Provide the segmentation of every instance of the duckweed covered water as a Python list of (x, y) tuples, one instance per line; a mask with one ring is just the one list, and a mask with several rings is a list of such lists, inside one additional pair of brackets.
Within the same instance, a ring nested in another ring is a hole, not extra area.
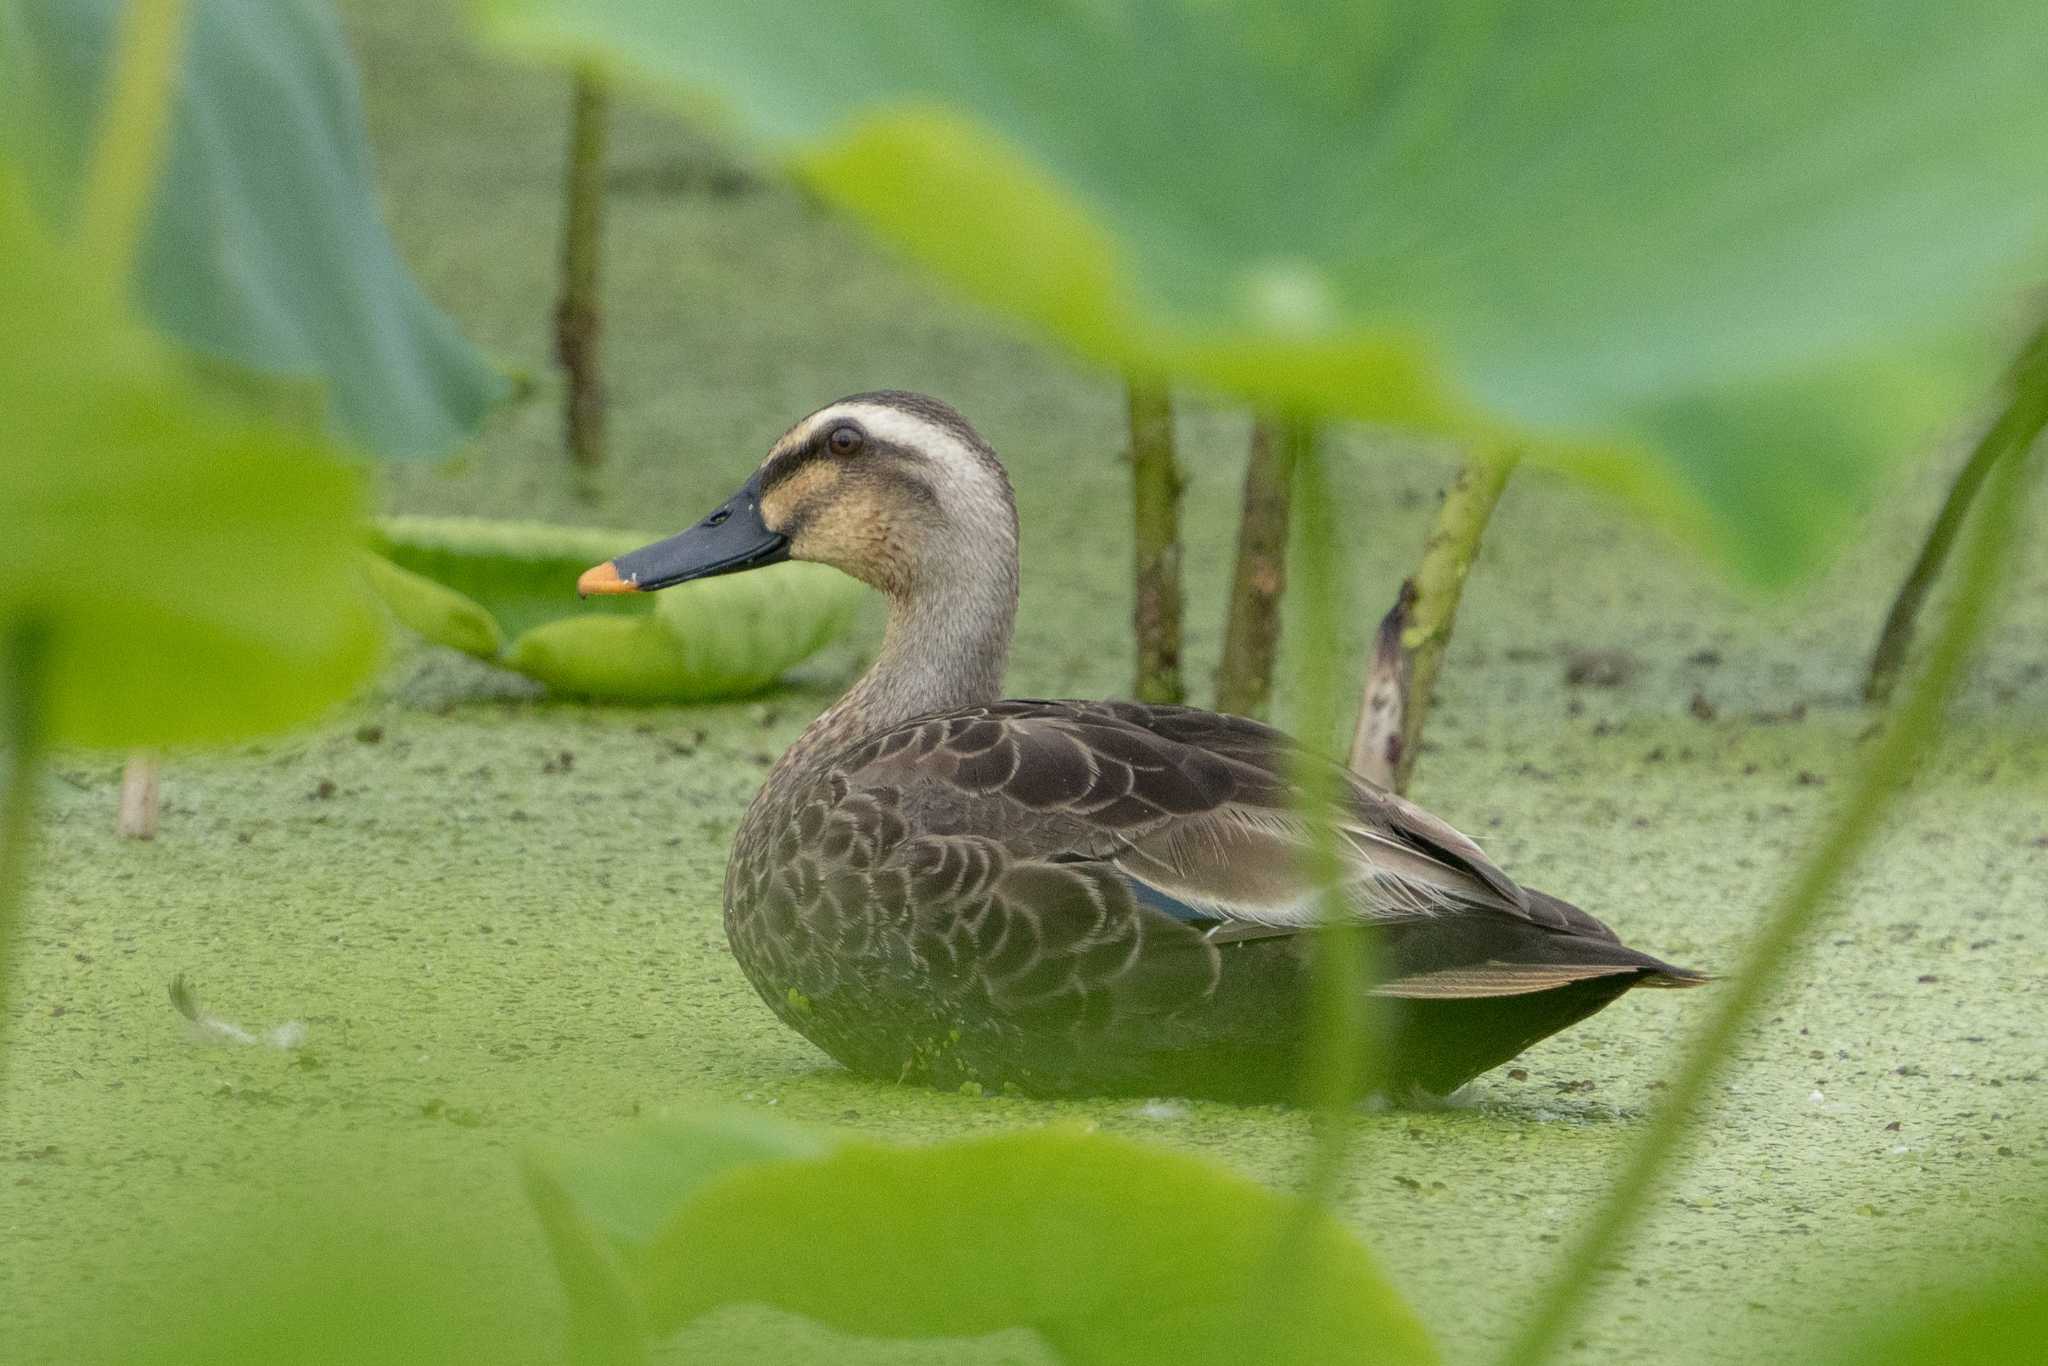
[[(873, 623), (766, 700), (697, 708), (601, 709), (544, 702), (523, 682), (450, 654), (401, 644), (377, 690), (323, 728), (232, 753), (168, 760), (161, 839), (129, 844), (111, 836), (118, 758), (60, 755), (30, 904), (0, 1117), (0, 1332), (18, 1361), (69, 1357), (115, 1316), (156, 1312), (223, 1211), (258, 1213), (305, 1180), (379, 1191), (472, 1247), (488, 1286), (473, 1311), (531, 1343), (557, 1331), (554, 1280), (512, 1162), (529, 1144), (574, 1141), (661, 1108), (717, 1101), (911, 1141), (1027, 1123), (1086, 1123), (1203, 1152), (1278, 1185), (1294, 1179), (1307, 1130), (1295, 1112), (1179, 1102), (1053, 1104), (893, 1088), (851, 1079), (771, 1019), (728, 958), (717, 907), (727, 840), (763, 771), (873, 647)], [(2048, 538), (2034, 539), (2006, 622), (1961, 703), (1957, 734), (1915, 786), (1780, 1003), (1748, 1034), (1713, 1121), (1585, 1324), (1572, 1360), (1745, 1361), (1856, 1305), (1889, 1298), (1901, 1274), (1960, 1275), (2043, 1241), (2048, 1137)], [(1587, 492), (1526, 471), (1510, 488), (1468, 591), (1417, 792), (1522, 879), (1578, 901), (1675, 962), (1724, 970), (1840, 789), (1869, 720), (1853, 703), (1864, 652), (1942, 479), (1938, 468), (1910, 476), (1826, 580), (1786, 602), (1755, 601)], [(1116, 694), (1130, 681), (1120, 389), (950, 302), (730, 154), (652, 115), (630, 117), (614, 162), (609, 271), (613, 466), (579, 488), (547, 396), (500, 417), (474, 452), (449, 468), (388, 474), (390, 511), (683, 524), (727, 493), (789, 419), (843, 392), (923, 388), (959, 404), (1011, 463), (1024, 516), (1025, 592), (1011, 690), (1040, 696)], [(1626, 1149), (1707, 1001), (1690, 994), (1641, 994), (1483, 1078), (1444, 1113), (1376, 1115), (1360, 1126), (1345, 1209), (1456, 1359), (1498, 1343)], [(428, 286), (488, 348), (544, 373), (566, 88), (552, 75), (476, 62), (442, 12), (368, 0), (346, 6), (366, 66), (374, 133), (396, 229)], [(1336, 465), (1358, 605), (1352, 657), (1418, 549), (1447, 466), (1434, 454), (1345, 433)], [(1186, 417), (1191, 676), (1204, 684), (1215, 654), (1246, 419), (1218, 408)], [(967, 1346), (852, 1343), (783, 1318), (728, 1311), (677, 1346), (718, 1361), (1042, 1361), (1023, 1333)], [(166, 997), (181, 971), (208, 1009), (253, 1031), (303, 1022), (300, 1049), (197, 1043)], [(1575, 651), (1621, 651), (1613, 687), (1569, 684)]]

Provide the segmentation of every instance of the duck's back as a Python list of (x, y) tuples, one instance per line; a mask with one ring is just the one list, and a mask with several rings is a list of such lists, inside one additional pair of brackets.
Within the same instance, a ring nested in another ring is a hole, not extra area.
[[(1269, 1100), (1297, 1095), (1309, 1014), (1312, 926), (1326, 898), (1306, 879), (1297, 747), (1258, 722), (1191, 709), (1114, 703), (1017, 700), (923, 717), (777, 769), (740, 827), (727, 880), (725, 922), (739, 964), (777, 1014), (850, 1067), (878, 1076), (1040, 1093), (1173, 1093)], [(1461, 834), (1410, 803), (1344, 774), (1338, 833), (1345, 871), (1341, 889), (1380, 1009), (1372, 1084), (1442, 1093), (1639, 984), (1688, 985), (1698, 977), (1626, 948), (1591, 915), (1513, 883)]]

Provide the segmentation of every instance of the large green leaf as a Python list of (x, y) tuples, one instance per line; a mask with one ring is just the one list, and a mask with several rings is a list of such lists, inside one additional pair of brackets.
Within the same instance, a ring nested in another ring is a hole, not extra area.
[(548, 52), (593, 53), (714, 99), (825, 194), (983, 298), (1108, 361), (1190, 377), (1287, 406), (1531, 443), (1535, 453), (1620, 484), (1688, 527), (1716, 526), (1744, 565), (1763, 576), (1785, 573), (1855, 506), (1882, 460), (1919, 443), (1970, 387), (1995, 378), (1990, 335), (2048, 258), (2047, 98), (2048, 30), (2035, 0), (1962, 0), (1946, 5), (1738, 0), (1702, 5), (1470, 0), (1052, 0), (1002, 6), (968, 1), (478, 0), (495, 33)]
[[(333, 425), (355, 445), (389, 456), (440, 454), (469, 437), (506, 383), (423, 295), (400, 260), (379, 212), (353, 69), (328, 0), (189, 0), (189, 33), (150, 230), (140, 253), (135, 287), (153, 323), (196, 351), (263, 374), (324, 380)], [(32, 165), (41, 202), (57, 221), (68, 221), (96, 130), (119, 0), (0, 0), (0, 144)]]
[(221, 412), (199, 398), (168, 351), (140, 327), (101, 310), (84, 265), (41, 234), (15, 177), (0, 170), (0, 461), (0, 625), (38, 620), (52, 632), (50, 723), (54, 739), (121, 746), (224, 740), (298, 723), (344, 695), (367, 675), (376, 658), (377, 620), (358, 573), (362, 508), (358, 477), (305, 439)]
[(536, 1187), (566, 1273), (601, 1303), (631, 1302), (655, 1331), (671, 1331), (725, 1304), (766, 1303), (856, 1334), (902, 1338), (976, 1336), (1018, 1326), (1034, 1328), (1067, 1360), (1079, 1363), (1432, 1362), (1437, 1359), (1418, 1323), (1352, 1236), (1330, 1216), (1199, 1159), (1106, 1136), (1048, 1129), (903, 1149), (849, 1141), (834, 1147), (800, 1130), (730, 1117), (654, 1125), (571, 1162), (542, 1165)]

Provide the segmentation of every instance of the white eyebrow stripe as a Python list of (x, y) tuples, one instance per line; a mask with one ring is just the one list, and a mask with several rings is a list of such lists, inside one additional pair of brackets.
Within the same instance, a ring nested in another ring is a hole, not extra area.
[(929, 457), (945, 467), (978, 466), (982, 457), (961, 438), (944, 425), (900, 409), (872, 403), (841, 403), (822, 411), (803, 425), (803, 440), (807, 441), (839, 421), (852, 420), (877, 439)]

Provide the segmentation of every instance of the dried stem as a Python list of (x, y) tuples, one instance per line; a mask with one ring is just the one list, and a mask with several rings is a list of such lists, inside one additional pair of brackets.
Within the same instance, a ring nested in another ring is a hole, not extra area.
[[(1873, 651), (1864, 689), (1865, 702), (1881, 705), (1889, 700), (1909, 651), (1919, 611), (1941, 571), (1973, 503), (1996, 462), (2029, 444), (2039, 429), (2038, 421), (2029, 427), (2029, 415), (2020, 404), (2010, 404), (1983, 433), (1953, 483), (1916, 560), (1897, 593)], [(2028, 371), (2048, 365), (2048, 324), (2029, 340), (2014, 371), (2013, 385), (2025, 389)]]
[(562, 248), (562, 287), (555, 314), (555, 351), (566, 378), (564, 405), (565, 441), (574, 464), (587, 469), (603, 464), (605, 448), (605, 405), (600, 369), (600, 314), (599, 291), (606, 141), (609, 118), (609, 96), (600, 73), (588, 66), (578, 69), (574, 84), (571, 134), (565, 180), (565, 218)]
[[(1816, 926), (1828, 893), (1871, 840), (1893, 796), (1917, 769), (1938, 736), (1945, 707), (1986, 622), (1994, 598), (2008, 571), (2031, 461), (2017, 458), (1994, 462), (1991, 493), (1975, 521), (1956, 598), (1928, 660), (1848, 792), (1843, 806), (1781, 896), (1741, 967), (1725, 985), (1717, 1008), (1686, 1057), (1681, 1072), (1602, 1206), (1559, 1267), (1546, 1295), (1502, 1359), (1511, 1366), (1533, 1366), (1553, 1353), (1609, 1262), (1644, 1214), (1645, 1201), (1683, 1150), (1742, 1031), (1783, 980)], [(2011, 404), (2032, 414), (2014, 428), (2037, 433), (2048, 414), (2048, 376), (2037, 365), (2016, 390)]]
[(31, 828), (44, 744), (44, 716), (50, 631), (41, 621), (20, 618), (0, 632), (0, 744), (5, 744), (6, 782), (0, 793), (0, 1036), (10, 1015), (11, 956), (18, 941), (19, 904), (31, 838)]
[(1361, 776), (1390, 789), (1397, 783), (1396, 770), (1404, 751), (1411, 657), (1401, 643), (1415, 600), (1415, 580), (1403, 579), (1395, 604), (1384, 616), (1376, 632), (1373, 651), (1369, 661), (1349, 761), (1350, 768)]
[(1314, 426), (1302, 420), (1261, 419), (1254, 424), (1250, 459), (1246, 470), (1237, 551), (1216, 688), (1217, 710), (1246, 716), (1262, 716), (1269, 701), (1280, 630), (1280, 605), (1285, 588), (1292, 480), (1296, 465), (1315, 440)]
[(1183, 608), (1179, 516), (1182, 481), (1176, 464), (1171, 397), (1166, 386), (1133, 378), (1128, 384), (1134, 523), (1134, 626), (1137, 654), (1134, 696), (1151, 703), (1181, 703), (1184, 699), (1181, 665)]
[[(1423, 731), (1469, 570), (1476, 559), (1481, 539), (1519, 455), (1511, 453), (1471, 459), (1459, 469), (1441, 504), (1415, 576), (1404, 582), (1398, 601), (1382, 624), (1382, 643), (1369, 666), (1353, 740), (1352, 767), (1397, 791), (1406, 792), (1420, 753)], [(1398, 651), (1390, 655), (1386, 640), (1390, 621), (1398, 632)]]
[(138, 750), (131, 753), (125, 766), (120, 791), (116, 830), (121, 837), (149, 840), (157, 834), (159, 803), (159, 759), (152, 751)]

